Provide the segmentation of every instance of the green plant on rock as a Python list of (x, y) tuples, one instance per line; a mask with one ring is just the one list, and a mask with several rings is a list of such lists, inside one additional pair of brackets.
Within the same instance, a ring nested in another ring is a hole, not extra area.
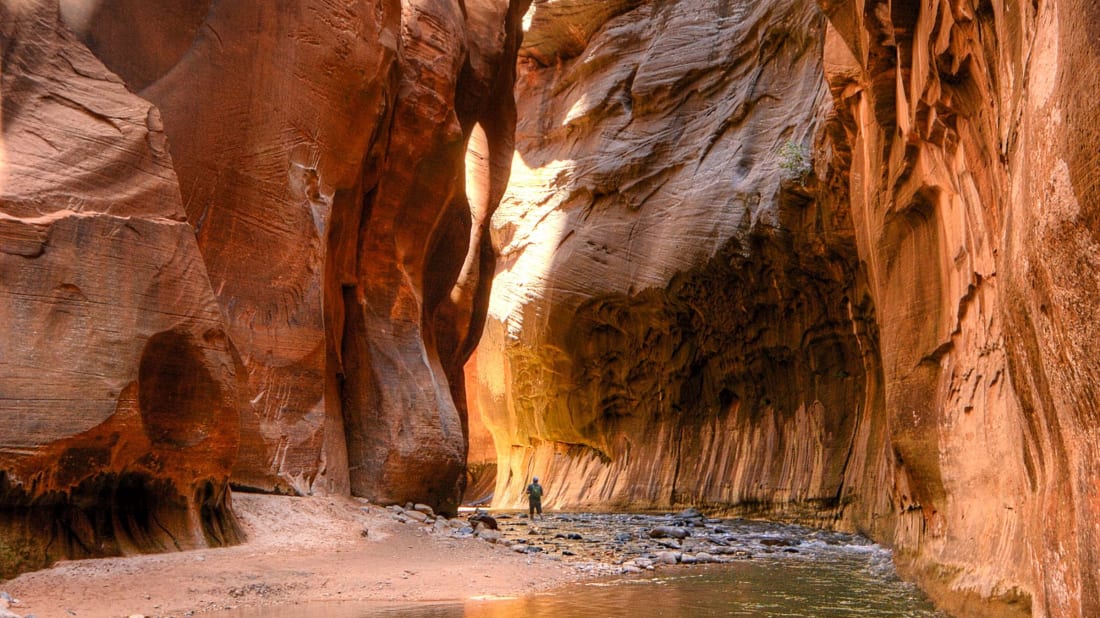
[(800, 144), (792, 140), (787, 140), (782, 146), (779, 152), (780, 161), (779, 165), (787, 178), (798, 180), (800, 184), (804, 184), (806, 179), (811, 173), (813, 169), (808, 150)]

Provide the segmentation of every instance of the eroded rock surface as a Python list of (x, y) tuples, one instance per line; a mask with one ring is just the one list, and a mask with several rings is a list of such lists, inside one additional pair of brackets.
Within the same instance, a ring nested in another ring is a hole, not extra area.
[(1100, 260), (1100, 205), (1095, 148), (1100, 105), (1094, 96), (1100, 77), (1095, 36), (1084, 34), (1100, 22), (1096, 5), (1076, 2), (927, 2), (823, 3), (831, 24), (826, 47), (826, 70), (843, 129), (831, 133), (837, 173), (845, 177), (860, 252), (867, 269), (877, 311), (885, 382), (885, 410), (899, 463), (893, 493), (900, 520), (893, 542), (912, 571), (947, 607), (966, 614), (991, 601), (997, 613), (1013, 611), (1053, 616), (1088, 616), (1100, 612), (1096, 482), (1097, 447), (1092, 435), (1098, 409), (1096, 381), (1100, 374)]
[(0, 341), (0, 412), (5, 420), (0, 452), (0, 578), (62, 558), (196, 547), (236, 541), (237, 527), (229, 509), (227, 478), (238, 444), (238, 368), (191, 229), (186, 222), (158, 110), (134, 95), (59, 23), (58, 12), (47, 3), (0, 3), (2, 139), (0, 152), (0, 318), (6, 327)]
[[(466, 428), (461, 367), (476, 342), (487, 298), (492, 255), (483, 231), (508, 179), (514, 126), (513, 67), (524, 3), (488, 0), (461, 4), (440, 0), (276, 3), (194, 1), (167, 9), (154, 3), (110, 2), (83, 14), (70, 7), (70, 19), (97, 53), (162, 110), (189, 221), (195, 228), (213, 286), (248, 374), (247, 403), (242, 411), (242, 443), (232, 479), (241, 487), (293, 493), (350, 492), (382, 502), (428, 501), (443, 509), (454, 508), (465, 477)], [(140, 35), (116, 25), (133, 21), (161, 31), (159, 36)], [(194, 39), (170, 62), (188, 32)]]
[(1084, 2), (850, 2), (820, 1), (825, 18), (806, 2), (662, 3), (536, 2), (519, 82), (520, 129), (511, 190), (493, 228), (502, 256), (476, 371), (476, 399), (498, 446), (498, 503), (517, 506), (530, 475), (544, 476), (550, 506), (666, 506), (691, 502), (862, 530), (897, 549), (899, 561), (946, 609), (963, 614), (1094, 615), (1098, 609), (1095, 416), (1097, 412), (1100, 203), (1096, 181), (1097, 83), (1096, 8)]
[[(823, 188), (810, 170), (809, 148), (831, 104), (820, 63), (825, 19), (812, 2), (620, 3), (616, 12), (594, 27), (576, 3), (535, 3), (516, 92), (520, 111), (512, 184), (494, 220), (494, 238), (501, 254), (486, 331), (477, 355), (477, 405), (496, 441), (499, 470), (495, 502), (518, 505), (531, 473), (548, 478), (545, 503), (551, 507), (634, 508), (683, 503), (752, 504), (755, 512), (818, 522), (835, 522), (855, 490), (878, 494), (872, 479), (886, 467), (884, 426), (868, 413), (878, 385), (873, 313), (861, 276), (848, 212), (816, 199)], [(581, 51), (563, 34), (584, 30), (592, 34)]]
[(56, 557), (188, 546), (236, 538), (227, 503), (227, 473), (238, 487), (286, 493), (353, 493), (381, 502), (425, 502), (445, 511), (455, 508), (465, 482), (466, 428), (461, 368), (480, 334), (493, 256), (484, 228), (508, 181), (514, 127), (514, 61), (526, 2), (433, 0), (277, 3), (197, 0), (176, 2), (3, 2), (3, 198), (0, 310), (15, 334), (3, 338), (3, 411), (15, 420), (0, 453), (0, 495), (13, 547), (3, 569), (39, 566)]

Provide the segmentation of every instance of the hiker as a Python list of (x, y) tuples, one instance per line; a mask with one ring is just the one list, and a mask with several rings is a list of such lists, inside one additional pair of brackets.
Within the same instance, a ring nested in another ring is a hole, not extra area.
[(538, 513), (540, 520), (542, 517), (542, 511), (541, 500), (543, 493), (543, 488), (539, 483), (538, 477), (534, 477), (532, 483), (527, 486), (526, 491), (529, 502), (529, 518), (533, 520), (536, 512)]

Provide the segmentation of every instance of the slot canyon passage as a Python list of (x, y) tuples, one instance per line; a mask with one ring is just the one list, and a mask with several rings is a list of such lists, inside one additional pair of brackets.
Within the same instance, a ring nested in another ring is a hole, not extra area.
[[(548, 510), (639, 512), (699, 508), (709, 515), (771, 520), (862, 534), (892, 551), (898, 570), (952, 616), (1098, 616), (1100, 604), (1100, 5), (1085, 0), (0, 0), (0, 449), (0, 586), (42, 617), (64, 612), (67, 591), (84, 590), (89, 615), (130, 614), (94, 595), (111, 570), (118, 600), (164, 569), (190, 579), (158, 613), (210, 609), (186, 604), (196, 590), (245, 604), (288, 602), (286, 594), (262, 598), (247, 569), (282, 569), (293, 598), (399, 600), (524, 592), (568, 581), (565, 564), (416, 536), (381, 507), (417, 502), (452, 517), (464, 496), (517, 510), (532, 476), (544, 478)], [(451, 584), (356, 586), (356, 567), (408, 580), (409, 566)], [(335, 593), (291, 559), (312, 552), (332, 562)], [(500, 571), (479, 584), (467, 575), (485, 563)]]

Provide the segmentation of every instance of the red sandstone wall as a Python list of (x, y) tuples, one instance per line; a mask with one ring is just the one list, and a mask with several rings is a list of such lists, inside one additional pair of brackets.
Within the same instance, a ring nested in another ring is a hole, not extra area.
[[(226, 481), (242, 488), (294, 493), (355, 493), (381, 502), (426, 501), (445, 511), (455, 507), (465, 482), (466, 428), (461, 368), (480, 332), (493, 256), (483, 230), (507, 182), (512, 151), (514, 59), (525, 2), (428, 0), (139, 2), (137, 1), (3, 3), (3, 183), (0, 187), (0, 313), (14, 329), (2, 338), (0, 401), (12, 425), (0, 450), (0, 499), (5, 539), (26, 544), (0, 556), (4, 571), (37, 566), (62, 556), (158, 549), (235, 540)], [(136, 504), (131, 515), (116, 511), (121, 503)]]
[[(472, 400), (496, 439), (499, 462), (497, 503), (515, 505), (529, 476), (544, 476), (554, 506), (668, 506), (688, 502), (859, 529), (896, 548), (900, 565), (945, 607), (963, 615), (1089, 616), (1098, 613), (1096, 425), (1100, 345), (1100, 195), (1097, 188), (1097, 7), (1085, 2), (848, 2), (807, 3), (535, 2), (517, 92), (521, 112), (513, 181), (493, 228), (500, 259)], [(812, 155), (813, 173), (792, 184), (784, 148), (789, 139)]]
[(0, 540), (0, 578), (65, 557), (188, 548), (236, 541), (238, 533), (229, 506), (227, 480), (238, 446), (238, 414), (243, 370), (230, 342), (191, 228), (187, 224), (158, 109), (133, 94), (59, 23), (56, 7), (1, 3), (0, 8), (0, 100), (3, 132), (0, 150), (0, 322), (5, 326), (0, 342)]

